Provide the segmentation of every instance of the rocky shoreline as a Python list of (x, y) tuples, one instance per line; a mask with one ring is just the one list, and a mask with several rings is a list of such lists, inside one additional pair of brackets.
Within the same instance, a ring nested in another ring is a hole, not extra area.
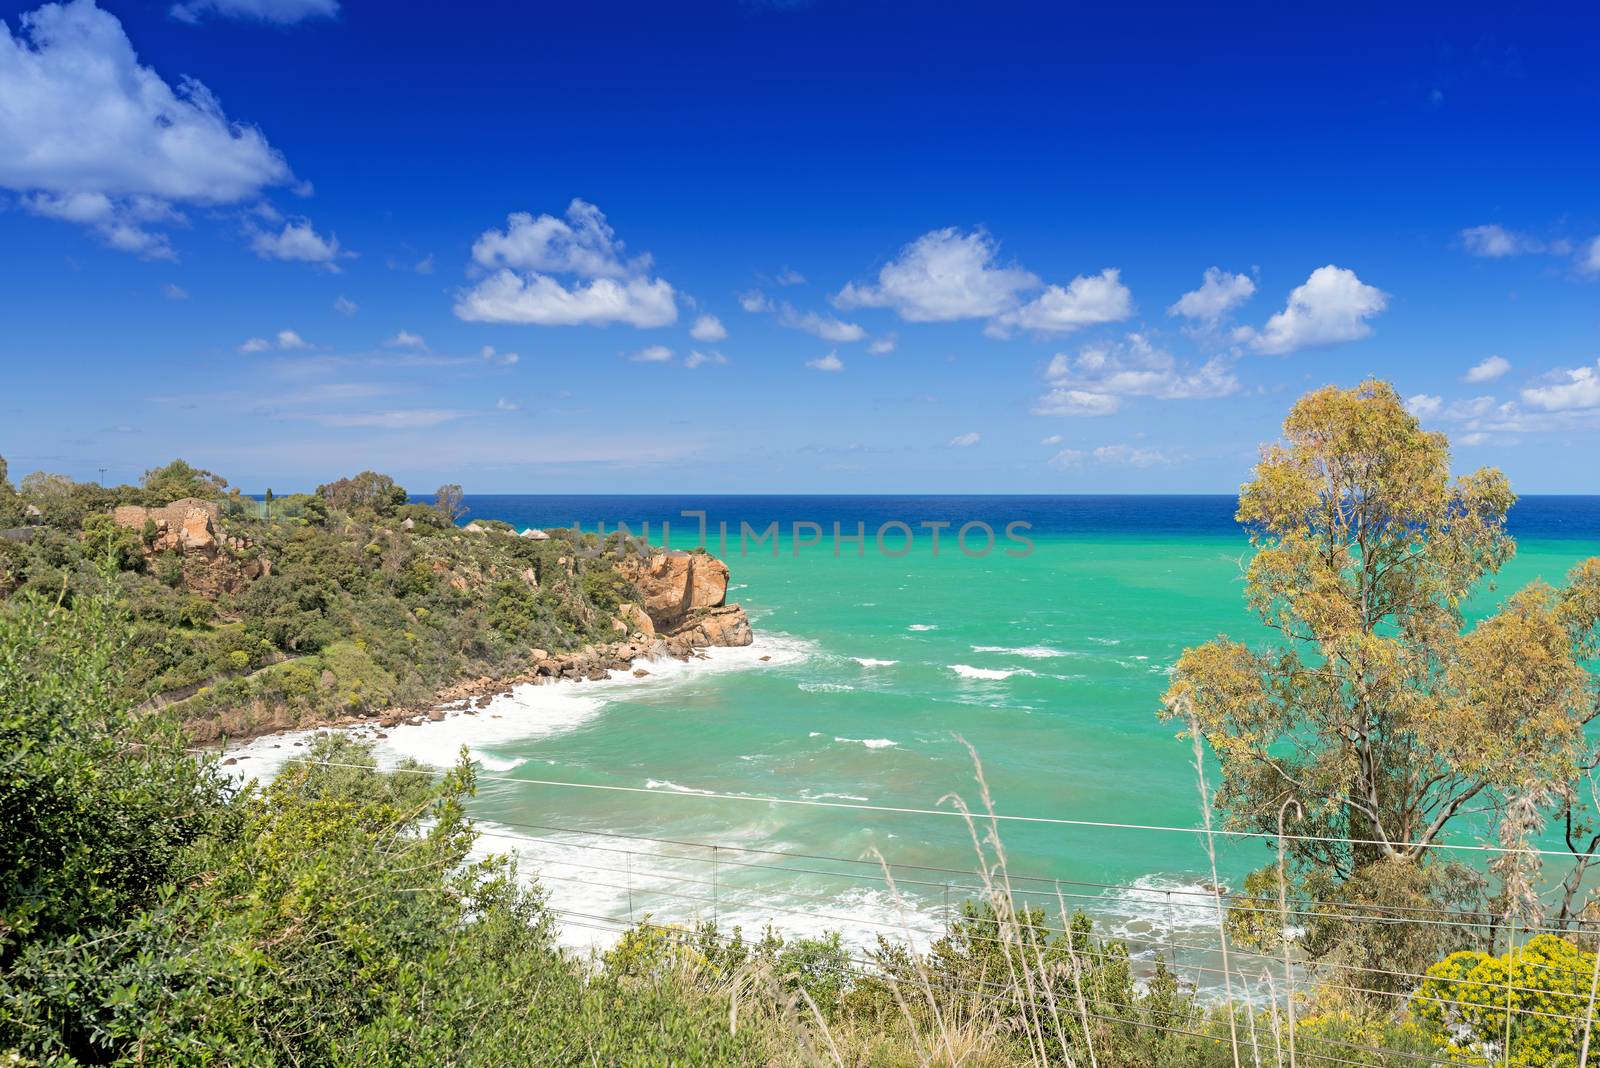
[[(575, 650), (555, 653), (536, 648), (529, 651), (530, 668), (511, 674), (463, 679), (438, 690), (427, 706), (397, 706), (294, 724), (293, 731), (364, 727), (381, 730), (438, 721), (453, 715), (476, 715), (497, 696), (511, 696), (514, 687), (562, 682), (581, 683), (609, 679), (611, 672), (629, 672), (640, 678), (650, 675), (649, 662), (670, 658), (682, 661), (705, 658), (705, 648), (749, 646), (755, 639), (743, 606), (726, 603), (729, 573), (721, 559), (702, 553), (663, 551), (630, 559), (622, 570), (639, 592), (640, 602), (620, 604), (611, 625), (620, 637), (611, 641), (587, 644)], [(285, 732), (282, 727), (215, 740), (226, 747)]]

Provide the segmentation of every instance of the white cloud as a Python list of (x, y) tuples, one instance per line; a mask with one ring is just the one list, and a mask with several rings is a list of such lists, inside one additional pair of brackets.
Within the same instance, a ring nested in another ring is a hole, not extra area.
[(189, 299), (189, 293), (184, 289), (174, 283), (167, 282), (163, 284), (161, 288), (164, 296), (171, 300), (177, 301), (181, 301)]
[(1079, 466), (1089, 456), (1086, 452), (1074, 449), (1064, 449), (1050, 457), (1048, 462), (1053, 466), (1067, 468)]
[(948, 444), (952, 447), (969, 447), (977, 444), (981, 438), (980, 432), (968, 432), (956, 436), (951, 439)]
[(1306, 282), (1290, 292), (1286, 309), (1272, 316), (1259, 333), (1249, 332), (1240, 336), (1248, 339), (1255, 350), (1264, 354), (1281, 355), (1307, 348), (1332, 345), (1365, 338), (1373, 332), (1367, 320), (1387, 307), (1388, 296), (1379, 289), (1361, 282), (1353, 270), (1327, 265), (1313, 270)]
[(1495, 380), (1507, 373), (1511, 368), (1511, 363), (1501, 355), (1492, 355), (1469, 369), (1463, 380), (1469, 383), (1481, 383)]
[(757, 289), (748, 291), (738, 297), (740, 305), (746, 312), (754, 314), (764, 313), (774, 310), (774, 306), (766, 295)]
[(521, 403), (510, 401), (504, 398), (499, 398), (496, 403), (496, 408), (501, 411), (512, 412), (521, 409)]
[(1585, 244), (1579, 254), (1578, 261), (1578, 268), (1585, 273), (1600, 273), (1600, 235)]
[(1485, 417), (1496, 410), (1496, 398), (1492, 396), (1480, 396), (1474, 398), (1458, 400), (1448, 405), (1442, 414), (1445, 419), (1458, 421), (1480, 419)]
[(696, 340), (705, 341), (718, 341), (725, 340), (729, 334), (717, 315), (703, 314), (696, 319), (690, 330), (690, 336)]
[(239, 352), (245, 354), (251, 354), (267, 350), (271, 348), (271, 344), (268, 340), (258, 337), (252, 337), (238, 347)]
[(421, 336), (402, 329), (384, 343), (388, 347), (412, 348), (425, 351), (428, 347), (425, 339)]
[(1229, 273), (1215, 266), (1205, 269), (1202, 285), (1197, 289), (1185, 293), (1167, 309), (1168, 316), (1181, 316), (1214, 326), (1233, 309), (1248, 300), (1255, 292), (1255, 282), (1247, 275)]
[(806, 285), (807, 279), (802, 274), (791, 268), (786, 267), (773, 280), (780, 286)]
[(1467, 251), (1474, 256), (1489, 258), (1500, 258), (1522, 254), (1542, 252), (1546, 250), (1545, 244), (1524, 234), (1509, 230), (1497, 224), (1488, 224), (1462, 229), (1460, 236)]
[(355, 315), (359, 307), (355, 302), (342, 295), (335, 300), (333, 307), (339, 313), (347, 317)]
[(659, 363), (668, 362), (672, 359), (673, 351), (664, 345), (657, 344), (646, 347), (628, 358), (633, 362), (652, 363)]
[(567, 287), (548, 275), (531, 274), (522, 277), (508, 269), (499, 271), (460, 295), (453, 311), (462, 320), (550, 326), (628, 324), (640, 328), (667, 326), (676, 320), (677, 312), (673, 287), (664, 280), (639, 278), (620, 281), (605, 277)]
[(1406, 399), (1404, 403), (1406, 409), (1409, 413), (1418, 418), (1428, 418), (1438, 414), (1443, 408), (1442, 398), (1436, 395), (1418, 394)]
[(1043, 415), (1077, 417), (1094, 417), (1110, 415), (1118, 411), (1121, 405), (1120, 399), (1113, 395), (1069, 388), (1057, 388), (1040, 397), (1032, 410), (1034, 414)]
[(1040, 444), (1044, 446), (1053, 446), (1061, 444), (1064, 440), (1063, 436), (1059, 434), (1052, 434), (1041, 440)]
[(866, 332), (860, 325), (810, 311), (802, 313), (789, 304), (785, 303), (779, 307), (777, 320), (779, 325), (808, 332), (824, 340), (835, 342), (855, 342), (866, 338)]
[[(454, 311), (463, 320), (553, 326), (625, 323), (639, 328), (665, 326), (677, 320), (676, 293), (666, 280), (649, 277), (650, 256), (629, 257), (599, 208), (580, 199), (573, 199), (563, 220), (547, 214), (512, 213), (505, 230), (489, 230), (482, 234), (472, 248), (475, 265), (492, 273), (459, 296)], [(577, 276), (570, 284), (557, 280), (556, 273)]]
[(435, 263), (433, 254), (430, 253), (425, 256), (413, 266), (413, 271), (420, 275), (430, 275), (434, 273)]
[(288, 165), (257, 129), (230, 121), (216, 97), (198, 81), (182, 78), (175, 88), (139, 61), (118, 19), (85, 0), (66, 4), (49, 4), (20, 17), (18, 37), (0, 20), (0, 184), (21, 194), (22, 206), (37, 213), (92, 228), (112, 247), (152, 258), (173, 258), (169, 237), (153, 227), (183, 224), (178, 206), (233, 204), (256, 197), (265, 189), (294, 181)]
[(897, 342), (895, 336), (891, 334), (871, 341), (866, 348), (870, 355), (887, 355), (895, 350)]
[(253, 20), (282, 25), (288, 25), (310, 18), (331, 18), (339, 14), (338, 0), (181, 0), (169, 9), (170, 16), (181, 21), (194, 23), (211, 14), (217, 17)]
[(830, 352), (825, 355), (806, 362), (806, 366), (819, 371), (830, 372), (837, 372), (842, 370), (844, 366), (843, 362), (839, 359), (836, 352)]
[(278, 332), (273, 340), (260, 337), (252, 337), (238, 347), (239, 353), (250, 354), (276, 349), (286, 351), (304, 350), (313, 347), (295, 331), (290, 329), (283, 329)]
[(486, 230), (472, 246), (473, 261), (487, 269), (507, 268), (545, 273), (569, 273), (588, 278), (602, 277), (621, 278), (649, 269), (649, 256), (640, 257), (631, 264), (626, 260), (624, 247), (598, 207), (576, 197), (570, 203), (564, 220), (547, 214), (536, 216), (522, 211), (509, 215), (506, 230)]
[(1040, 280), (1028, 270), (997, 264), (998, 245), (984, 229), (964, 234), (952, 227), (930, 232), (913, 241), (879, 271), (877, 285), (848, 284), (832, 299), (839, 308), (876, 307), (891, 308), (907, 321), (948, 321), (996, 316), (1017, 306), (1019, 292), (1038, 288)]
[(1141, 396), (1165, 400), (1202, 399), (1231, 395), (1240, 387), (1227, 359), (1216, 356), (1197, 368), (1179, 364), (1171, 354), (1152, 345), (1143, 334), (1132, 333), (1119, 343), (1086, 345), (1075, 354), (1057, 353), (1044, 372), (1050, 389), (1034, 406), (1035, 415), (1094, 416), (1116, 413), (1122, 396)]
[(494, 346), (486, 345), (481, 348), (481, 356), (485, 361), (506, 366), (515, 365), (520, 361), (520, 355), (514, 352), (499, 353)]
[(721, 352), (710, 350), (704, 352), (696, 350), (689, 353), (684, 362), (684, 367), (691, 370), (707, 364), (718, 365), (727, 364), (727, 359)]
[(276, 347), (282, 350), (302, 350), (312, 347), (295, 330), (285, 329), (279, 331), (276, 336)]
[(309, 221), (303, 220), (286, 222), (280, 233), (257, 232), (252, 236), (251, 247), (261, 258), (317, 264), (337, 274), (339, 270), (336, 260), (352, 257), (353, 253), (342, 251), (337, 237), (331, 234), (325, 237), (316, 233)]
[(1013, 311), (997, 316), (987, 332), (1002, 335), (1011, 328), (1045, 332), (1069, 332), (1085, 326), (1126, 320), (1134, 313), (1131, 291), (1120, 282), (1120, 271), (1108, 267), (1098, 275), (1077, 277), (1065, 287), (1050, 285), (1034, 300)]
[(1600, 375), (1596, 367), (1587, 366), (1558, 372), (1550, 384), (1541, 386), (1525, 388), (1521, 391), (1522, 401), (1536, 408), (1550, 412), (1584, 410), (1600, 407)]
[(1482, 432), (1471, 432), (1459, 436), (1454, 440), (1459, 444), (1469, 446), (1475, 446), (1485, 443), (1488, 439), (1488, 435)]

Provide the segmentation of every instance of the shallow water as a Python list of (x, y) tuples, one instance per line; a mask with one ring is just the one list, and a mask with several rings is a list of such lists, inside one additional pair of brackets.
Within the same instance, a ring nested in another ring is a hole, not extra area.
[[(479, 715), (391, 731), (379, 752), (442, 765), (468, 744), (485, 776), (472, 806), (490, 851), (517, 852), (570, 922), (566, 936), (575, 945), (614, 938), (615, 920), (712, 918), (753, 931), (768, 922), (797, 933), (841, 929), (854, 944), (909, 931), (920, 939), (941, 929), (943, 910), (979, 885), (971, 828), (957, 816), (865, 811), (853, 804), (954, 812), (948, 794), (982, 808), (968, 743), (979, 753), (996, 811), (1010, 815), (1188, 828), (1200, 825), (1199, 796), (1189, 743), (1156, 716), (1169, 669), (1184, 649), (1223, 632), (1248, 641), (1264, 634), (1242, 605), (1241, 565), (1248, 548), (1225, 498), (817, 499), (474, 498), (472, 517), (538, 525), (672, 519), (675, 545), (696, 540), (678, 510), (697, 507), (760, 527), (771, 521), (868, 522), (867, 554), (833, 556), (830, 547), (739, 556), (735, 534), (730, 599), (746, 605), (759, 639), (750, 649), (716, 650), (708, 661), (656, 664), (649, 678), (522, 689)], [(1085, 908), (1136, 952), (1203, 959), (1216, 923), (1205, 842), (1192, 833), (1013, 821), (1000, 825), (1013, 886), (1049, 910)], [(1499, 578), (1502, 592), (1541, 576), (1555, 582), (1577, 560), (1600, 551), (1600, 501), (1546, 498), (1522, 505), (1521, 551)], [(878, 554), (869, 535), (885, 518), (988, 518), (998, 529), (1018, 515), (1034, 521), (1034, 551), (1017, 559), (997, 551), (979, 559), (920, 543), (900, 559)], [(1224, 885), (1273, 859), (1261, 842), (1218, 839), (1217, 867)], [(888, 892), (879, 859), (892, 864), (899, 900)], [(286, 750), (255, 751), (255, 773)], [(592, 784), (620, 790), (578, 789), (544, 782)]]

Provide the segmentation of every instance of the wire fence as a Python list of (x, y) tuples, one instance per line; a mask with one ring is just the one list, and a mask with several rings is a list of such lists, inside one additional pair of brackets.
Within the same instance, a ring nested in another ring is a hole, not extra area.
[[(1322, 966), (1302, 950), (1304, 927), (1333, 924), (1390, 934), (1420, 930), (1459, 935), (1461, 944), (1490, 946), (1548, 933), (1589, 945), (1600, 935), (1592, 918), (1555, 923), (1458, 907), (1299, 897), (1284, 888), (1280, 901), (1236, 894), (1220, 885), (1163, 888), (1010, 870), (979, 834), (1019, 823), (1201, 838), (1279, 846), (1277, 835), (1046, 816), (699, 791), (687, 792), (480, 773), (477, 779), (544, 796), (572, 790), (650, 796), (657, 819), (671, 806), (717, 801), (756, 805), (821, 807), (875, 816), (965, 820), (976, 848), (973, 866), (938, 865), (871, 853), (853, 856), (583, 825), (583, 821), (495, 821), (477, 826), (481, 852), (509, 857), (542, 886), (570, 943), (606, 945), (630, 931), (653, 931), (673, 939), (730, 941), (768, 925), (790, 937), (834, 929), (858, 935), (847, 944), (848, 961), (864, 975), (882, 973), (881, 943), (925, 954), (940, 938), (1005, 954), (1036, 952), (1051, 938), (1072, 941), (1073, 966), (1127, 965), (1144, 979), (1164, 968), (1192, 995), (1248, 1018), (1253, 1034), (1243, 1045), (1259, 1063), (1270, 1052), (1281, 1063), (1282, 1035), (1268, 1048), (1254, 1032), (1257, 1012), (1268, 1012), (1275, 1028), (1282, 1008), (1293, 1031), (1293, 1003), (1331, 994), (1387, 1007), (1396, 1016), (1431, 1005), (1446, 1016), (1464, 1005), (1487, 1006), (1505, 1016), (1507, 1043), (1466, 1061), (1446, 1052), (1428, 1056), (1322, 1036), (1320, 1048), (1344, 1050), (1350, 1057), (1307, 1054), (1306, 1063), (1444, 1065), (1510, 1063), (1512, 1024), (1555, 1026), (1582, 1043), (1584, 1068), (1600, 982), (1600, 956), (1579, 968), (1524, 955), (1496, 978), (1415, 970), (1393, 963)], [(1170, 918), (1163, 927), (1147, 908), (1148, 929), (1101, 932), (1079, 943), (1071, 938), (1075, 913), (1101, 920), (1112, 903), (1132, 897), (1163, 906)], [(1240, 1041), (1239, 1036), (1167, 1027), (1139, 1017), (1135, 1005), (1099, 1001), (1078, 1015), (1132, 1028), (1151, 1027), (1208, 1041)], [(1042, 1011), (1014, 982), (987, 988), (967, 977), (933, 975), (932, 982), (943, 996), (1008, 998), (1027, 1011)], [(1426, 848), (1494, 858), (1568, 856), (1560, 850), (1440, 841)], [(1229, 927), (1250, 922), (1274, 935), (1277, 946), (1247, 945)], [(852, 892), (879, 894), (884, 907), (876, 915), (852, 906)], [(1286, 834), (1281, 841), (1362, 844), (1361, 840)], [(999, 905), (1001, 918), (970, 908), (972, 901)], [(366, 765), (300, 757), (329, 767), (360, 768)]]

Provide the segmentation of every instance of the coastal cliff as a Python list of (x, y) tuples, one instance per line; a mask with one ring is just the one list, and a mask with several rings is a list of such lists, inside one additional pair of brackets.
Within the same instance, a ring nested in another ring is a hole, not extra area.
[(131, 651), (118, 699), (145, 710), (171, 709), (196, 741), (247, 737), (290, 729), (372, 720), (526, 682), (589, 679), (654, 657), (693, 657), (708, 646), (747, 645), (753, 638), (743, 608), (727, 602), (728, 568), (703, 552), (684, 553), (576, 529), (516, 530), (505, 522), (479, 517), (463, 524), (459, 490), (445, 486), (432, 505), (414, 499), (390, 477), (369, 470), (301, 493), (256, 500), (230, 490), (222, 476), (178, 461), (147, 472), (140, 485), (107, 487), (56, 476), (32, 476), (21, 492), (0, 480), (0, 602), (37, 598), (66, 604), (82, 597), (108, 600), (127, 625)]

